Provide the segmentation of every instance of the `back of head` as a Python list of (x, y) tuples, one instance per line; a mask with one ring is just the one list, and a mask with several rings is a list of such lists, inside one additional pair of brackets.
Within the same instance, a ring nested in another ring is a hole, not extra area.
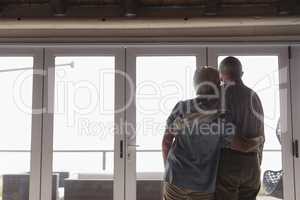
[(203, 67), (199, 69), (196, 69), (194, 76), (194, 85), (197, 95), (212, 95), (216, 94), (216, 90), (218, 90), (220, 83), (219, 73), (217, 69), (210, 67)]
[(222, 60), (219, 66), (220, 72), (223, 77), (225, 76), (232, 81), (239, 81), (241, 78), (243, 73), (242, 69), (242, 65), (240, 61), (236, 58), (231, 56), (230, 57), (226, 57), (226, 58)]

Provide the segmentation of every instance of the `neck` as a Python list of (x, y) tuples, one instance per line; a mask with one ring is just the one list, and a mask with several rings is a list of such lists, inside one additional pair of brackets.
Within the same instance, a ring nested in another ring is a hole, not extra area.
[(229, 83), (242, 84), (243, 83), (242, 79), (237, 79), (235, 80), (234, 78), (233, 80), (229, 80), (224, 83)]

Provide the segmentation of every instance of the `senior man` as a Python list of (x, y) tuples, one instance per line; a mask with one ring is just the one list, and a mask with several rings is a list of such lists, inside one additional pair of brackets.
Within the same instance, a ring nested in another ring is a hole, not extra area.
[(226, 57), (220, 64), (220, 74), (221, 78), (224, 83), (223, 88), (223, 105), (225, 106), (226, 116), (236, 125), (236, 133), (228, 143), (231, 145), (225, 146), (222, 150), (217, 181), (216, 198), (218, 200), (255, 200), (260, 188), (260, 165), (262, 161), (262, 152), (265, 140), (264, 133), (264, 116), (262, 104), (257, 94), (251, 89), (244, 84), (241, 78), (243, 74), (242, 65), (240, 61), (234, 57)]

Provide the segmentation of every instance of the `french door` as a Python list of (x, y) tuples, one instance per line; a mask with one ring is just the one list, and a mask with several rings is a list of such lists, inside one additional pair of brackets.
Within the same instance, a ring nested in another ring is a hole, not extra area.
[(257, 46), (217, 46), (183, 48), (174, 46), (167, 47), (127, 48), (126, 73), (132, 78), (133, 83), (127, 86), (127, 91), (134, 91), (126, 96), (130, 106), (126, 111), (126, 120), (132, 129), (127, 130), (126, 141), (127, 152), (126, 167), (125, 195), (126, 199), (135, 199), (139, 200), (146, 199), (161, 199), (161, 191), (164, 170), (161, 152), (161, 144), (165, 126), (165, 122), (175, 104), (179, 101), (194, 97), (192, 78), (195, 68), (208, 65), (216, 68), (220, 61), (227, 56), (235, 56), (241, 60), (244, 72), (243, 79), (244, 83), (258, 93), (264, 108), (264, 116), (266, 140), (263, 154), (262, 173), (262, 187), (258, 199), (263, 200), (277, 194), (277, 198), (295, 200), (294, 179), (294, 170), (292, 150), (292, 145), (293, 138), (291, 117), (291, 92), (288, 47), (274, 46), (263, 47)]
[[(124, 181), (125, 173), (123, 145), (123, 132), (125, 100), (125, 76), (124, 71), (125, 67), (124, 48), (82, 48), (78, 49), (70, 48), (47, 48), (45, 54), (47, 75), (45, 80), (44, 101), (47, 111), (44, 115), (43, 128), (43, 150), (41, 191), (43, 200), (58, 199), (100, 199), (115, 200), (124, 198)], [(56, 174), (64, 174), (68, 177), (62, 184), (58, 183), (62, 191), (53, 190), (53, 182), (57, 179)]]
[[(262, 172), (262, 189), (260, 193), (260, 198), (264, 200), (264, 195), (271, 195), (277, 192), (281, 194), (276, 198), (285, 199), (295, 199), (294, 182), (294, 172), (292, 148), (293, 137), (291, 115), (291, 88), (290, 81), (289, 52), (288, 47), (273, 46), (269, 47), (241, 46), (234, 47), (219, 46), (208, 49), (208, 64), (216, 67), (220, 61), (227, 56), (235, 56), (242, 62), (244, 74), (242, 78), (245, 84), (254, 90), (260, 97), (264, 111), (264, 117), (265, 133), (266, 139), (263, 153)], [(281, 197), (283, 191), (284, 198)], [(273, 180), (273, 186), (272, 184), (270, 180)], [(269, 189), (272, 187), (277, 189)]]
[[(30, 200), (46, 200), (63, 199), (67, 200), (88, 199), (127, 200), (161, 200), (164, 167), (162, 158), (161, 145), (166, 119), (177, 102), (195, 97), (193, 86), (193, 73), (197, 67), (208, 66), (217, 67), (219, 62), (226, 56), (236, 56), (242, 61), (244, 71), (243, 82), (256, 91), (261, 98), (265, 113), (265, 127), (266, 139), (262, 167), (262, 185), (266, 184), (273, 172), (278, 172), (285, 200), (295, 200), (295, 192), (300, 197), (300, 193), (297, 188), (299, 176), (299, 158), (295, 158), (296, 146), (294, 141), (300, 139), (298, 134), (299, 93), (297, 89), (299, 71), (297, 65), (300, 58), (299, 47), (288, 48), (283, 46), (220, 46), (182, 45), (115, 46), (63, 46), (40, 48), (0, 48), (0, 87), (4, 94), (0, 101), (2, 128), (0, 135), (0, 189), (11, 185), (9, 180), (26, 179), (20, 184), (28, 188), (27, 194)], [(263, 187), (258, 200), (263, 200), (274, 191)], [(2, 198), (8, 194), (3, 188)], [(12, 195), (20, 195), (17, 190)], [(292, 52), (291, 60), (288, 53)]]
[[(33, 200), (40, 200), (40, 185), (41, 167), (40, 163), (41, 155), (41, 143), (42, 133), (41, 128), (43, 111), (42, 110), (43, 52), (41, 48), (18, 48), (9, 47), (5, 48), (0, 48), (0, 87), (1, 93), (0, 108), (1, 112), (0, 117), (1, 121), (0, 144), (0, 199), (26, 198)], [(14, 181), (19, 178), (21, 181)]]
[(300, 47), (298, 46), (292, 46), (291, 49), (291, 80), (292, 86), (291, 84), (292, 96), (292, 108), (293, 106), (292, 113), (293, 128), (294, 136), (293, 134), (294, 139), (293, 146), (294, 146), (293, 151), (294, 156), (295, 174), (294, 181), (295, 179), (296, 198), (299, 199), (300, 195), (300, 164), (299, 152), (300, 130), (300, 125), (298, 121), (299, 119), (300, 108), (299, 104), (300, 98), (299, 85), (300, 67), (299, 69), (300, 55)]
[[(8, 47), (0, 49), (0, 80), (1, 94), (0, 107), (1, 111), (0, 118), (2, 122), (0, 126), (1, 127), (0, 140), (0, 178), (1, 188), (0, 199), (3, 198), (9, 199), (13, 197), (25, 197), (34, 200), (38, 200), (39, 196), (41, 168), (40, 163), (41, 153), (40, 142), (41, 138), (42, 104), (41, 100), (43, 75), (42, 70), (42, 64), (43, 58), (42, 49), (36, 48), (21, 48), (17, 49)], [(23, 193), (11, 188), (10, 184), (14, 182), (15, 178), (14, 174), (19, 174), (23, 182), (14, 183), (23, 189)]]
[(197, 66), (205, 66), (206, 53), (205, 48), (199, 47), (200, 48), (174, 47), (154, 48), (130, 48), (126, 50), (127, 52), (126, 72), (132, 80), (132, 84), (127, 86), (125, 91), (134, 91), (126, 95), (129, 106), (126, 112), (126, 121), (131, 128), (127, 130), (126, 139), (127, 154), (126, 165), (125, 199), (135, 199), (142, 200), (155, 199), (160, 200), (162, 193), (162, 181), (164, 169), (162, 157), (161, 146), (162, 139), (164, 132), (165, 122), (168, 115), (177, 101), (194, 97), (193, 86), (192, 81), (193, 73)]

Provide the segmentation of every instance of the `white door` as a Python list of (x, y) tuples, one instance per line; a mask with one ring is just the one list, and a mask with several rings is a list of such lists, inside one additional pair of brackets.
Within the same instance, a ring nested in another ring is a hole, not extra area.
[[(125, 98), (125, 78), (124, 71), (125, 67), (124, 48), (100, 48), (75, 46), (71, 48), (47, 48), (45, 52), (45, 64), (47, 71), (47, 78), (44, 83), (44, 104), (47, 109), (44, 115), (43, 134), (42, 184), (41, 189), (43, 200), (53, 199), (54, 195), (62, 197), (66, 194), (65, 199), (90, 199), (122, 200), (124, 196), (124, 140), (123, 133)], [(59, 185), (58, 191), (53, 190), (52, 185), (57, 173), (61, 174), (65, 172), (69, 178)]]
[[(49, 48), (44, 49), (38, 48), (10, 48), (0, 49), (0, 86), (4, 94), (0, 101), (2, 128), (0, 135), (0, 156), (1, 160), (0, 173), (0, 189), (6, 185), (3, 180), (11, 175), (29, 175), (29, 200), (50, 200), (56, 195), (64, 198), (64, 194), (85, 198), (89, 195), (93, 198), (112, 200), (150, 200), (160, 199), (161, 186), (164, 169), (162, 159), (161, 144), (167, 116), (178, 101), (194, 97), (192, 78), (196, 67), (208, 65), (216, 67), (224, 56), (238, 56), (244, 65), (244, 82), (258, 93), (262, 100), (265, 112), (266, 141), (262, 171), (283, 171), (284, 200), (295, 200), (295, 192), (300, 196), (298, 184), (300, 163), (297, 157), (295, 141), (300, 140), (298, 120), (300, 94), (297, 90), (299, 69), (300, 47), (292, 47), (291, 68), (289, 68), (288, 47), (226, 46), (202, 47), (168, 45), (170, 46), (147, 46), (124, 48), (118, 47), (98, 48), (91, 46), (80, 46)], [(70, 176), (65, 183), (57, 183), (58, 191), (52, 186), (58, 173)], [(276, 134), (280, 117), (281, 145)], [(263, 199), (267, 192), (263, 188), (259, 197)], [(294, 166), (296, 170), (296, 179), (294, 175)]]
[(299, 66), (300, 58), (300, 47), (298, 46), (292, 46), (291, 49), (291, 80), (292, 102), (292, 110), (293, 132), (294, 132), (293, 139), (293, 143), (294, 147), (293, 149), (295, 168), (295, 179), (296, 198), (299, 199), (300, 195), (300, 163), (299, 153), (300, 131), (300, 120), (299, 122), (300, 116), (299, 117), (300, 111), (300, 104), (299, 106), (300, 98), (299, 83), (300, 70)]
[(126, 182), (125, 186), (126, 196), (125, 200), (155, 200), (161, 200), (163, 174), (164, 170), (161, 147), (164, 131), (166, 119), (177, 102), (185, 99), (192, 98), (196, 95), (193, 90), (193, 73), (197, 66), (202, 66), (206, 65), (206, 56), (205, 48), (198, 48), (185, 46), (184, 48), (179, 46), (156, 46), (152, 47), (128, 48), (126, 51), (126, 71), (131, 80), (126, 85), (126, 98), (129, 106), (126, 112), (126, 121), (127, 125), (126, 134)]
[[(292, 147), (292, 141), (293, 137), (292, 132), (290, 94), (291, 96), (290, 85), (290, 73), (288, 53), (288, 47), (281, 47), (271, 46), (267, 47), (253, 46), (215, 46), (208, 49), (208, 64), (217, 67), (221, 60), (228, 56), (235, 56), (242, 62), (244, 74), (242, 78), (244, 83), (258, 94), (262, 102), (264, 110), (264, 119), (266, 140), (263, 153), (262, 172), (262, 181), (268, 179), (269, 183), (267, 184), (263, 182), (259, 198), (263, 200), (267, 196), (276, 192), (281, 193), (280, 190), (281, 185), (275, 182), (281, 178), (280, 170), (283, 170), (283, 183), (284, 199), (289, 200), (294, 200), (294, 177)], [(277, 137), (276, 132), (281, 131), (281, 137)], [(271, 184), (269, 179), (274, 180)], [(266, 187), (267, 185), (272, 187)]]
[(43, 66), (43, 58), (42, 49), (37, 48), (8, 47), (0, 49), (0, 89), (1, 93), (0, 104), (0, 118), (1, 122), (0, 129), (0, 183), (0, 199), (24, 198), (28, 198), (32, 200), (40, 200), (41, 149), (42, 125), (42, 100)]

